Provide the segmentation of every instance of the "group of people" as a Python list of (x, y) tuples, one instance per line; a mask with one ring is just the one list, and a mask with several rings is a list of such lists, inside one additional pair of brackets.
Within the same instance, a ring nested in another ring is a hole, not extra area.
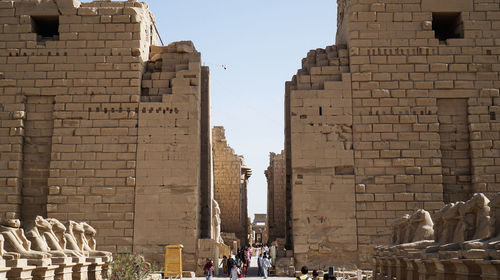
[[(223, 256), (221, 264), (223, 268), (224, 274), (229, 276), (231, 280), (235, 280), (239, 278), (246, 277), (248, 272), (250, 265), (252, 254), (252, 248), (246, 247), (245, 248), (238, 250), (236, 256), (232, 257)], [(260, 253), (258, 259), (258, 276), (263, 276), (266, 280), (269, 273), (269, 268), (272, 267), (271, 260), (269, 254), (269, 249), (263, 246), (262, 251), (264, 253)], [(214, 265), (212, 260), (207, 258), (206, 263), (203, 269), (207, 280), (212, 280), (214, 273)]]
[[(296, 280), (321, 280), (321, 279), (317, 270), (313, 270), (312, 273), (312, 279), (311, 276), (310, 278), (308, 273), (309, 271), (306, 265), (301, 268), (301, 275), (296, 278)], [(336, 278), (334, 275), (330, 276), (328, 275), (330, 274), (324, 274), (323, 279), (324, 280), (331, 280), (329, 279), (335, 280)]]
[[(251, 248), (246, 248), (239, 250), (234, 259), (232, 257), (228, 258), (224, 256), (222, 261), (222, 265), (224, 270), (224, 274), (229, 276), (231, 280), (236, 280), (239, 278), (246, 277), (252, 254)], [(258, 276), (263, 276), (265, 280), (269, 274), (269, 269), (272, 265), (269, 255), (269, 251), (267, 251), (263, 248), (258, 258)], [(322, 280), (319, 277), (319, 273), (315, 270), (312, 271), (312, 277), (309, 277), (309, 269), (304, 265), (301, 269), (301, 275), (296, 278), (296, 280)], [(214, 273), (214, 268), (213, 261), (207, 258), (204, 270), (207, 280), (212, 280)], [(330, 276), (324, 273), (323, 280), (337, 279), (335, 276)]]
[(239, 250), (238, 249), (234, 259), (231, 257), (227, 258), (226, 256), (223, 256), (222, 265), (224, 270), (224, 274), (227, 274), (232, 280), (238, 278), (247, 277), (248, 269), (250, 265), (252, 255), (252, 251), (250, 247), (246, 247)]
[[(250, 248), (245, 247), (244, 249), (238, 251), (234, 259), (232, 257), (228, 258), (224, 256), (221, 264), (224, 270), (224, 274), (229, 276), (231, 280), (236, 280), (239, 278), (246, 277), (250, 263), (252, 252)], [(272, 265), (269, 255), (269, 251), (262, 247), (262, 253), (259, 254), (258, 261), (258, 276), (263, 276), (265, 280), (269, 274), (269, 269)], [(301, 275), (296, 278), (296, 280), (321, 280), (317, 270), (312, 270), (312, 277), (309, 277), (309, 269), (304, 265), (301, 269)], [(204, 267), (204, 270), (207, 280), (212, 280), (214, 272), (213, 261), (207, 258), (207, 261)], [(334, 275), (324, 274), (323, 280), (333, 280), (337, 278)]]
[(265, 252), (263, 254), (259, 254), (258, 261), (258, 276), (263, 276), (266, 280), (269, 273), (269, 268), (273, 267), (272, 266), (271, 260), (268, 253), (268, 252), (263, 251)]

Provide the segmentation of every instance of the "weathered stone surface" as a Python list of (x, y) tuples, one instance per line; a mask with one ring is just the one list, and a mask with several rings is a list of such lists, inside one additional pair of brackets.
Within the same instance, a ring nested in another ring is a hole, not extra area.
[(286, 196), (285, 155), (283, 150), (280, 154), (270, 153), (269, 166), (265, 172), (268, 186), (267, 201), (267, 228), (269, 242), (271, 243), (279, 239), (285, 239), (286, 229), (286, 219), (283, 218), (286, 216)]
[(212, 129), (213, 149), (214, 187), (214, 196), (220, 207), (221, 231), (227, 234), (234, 233), (239, 240), (239, 246), (249, 245), (248, 240), (248, 233), (247, 192), (247, 188), (248, 180), (251, 175), (251, 169), (244, 164), (243, 156), (237, 155), (232, 148), (228, 145), (225, 135), (225, 131), (223, 127), (217, 126)]
[[(21, 218), (30, 230), (38, 214), (65, 221), (87, 221), (84, 231), (92, 244), (84, 250), (95, 258), (106, 257), (105, 251), (133, 250), (146, 256), (148, 260), (163, 261), (164, 244), (184, 244), (185, 269), (195, 271), (198, 238), (212, 238), (212, 212), (213, 186), (211, 180), (212, 165), (211, 160), (209, 69), (201, 64), (201, 55), (190, 41), (175, 42), (167, 46), (158, 46), (160, 41), (153, 16), (146, 4), (135, 1), (98, 1), (81, 3), (75, 0), (39, 1), (4, 1), (0, 6), (3, 34), (0, 40), (0, 105), (0, 149), (2, 160), (0, 164), (0, 218)], [(53, 224), (54, 234), (59, 237), (65, 232), (55, 220)], [(57, 251), (66, 247), (52, 243), (49, 249)], [(102, 233), (93, 238), (93, 228)], [(79, 274), (84, 275), (86, 269), (82, 265)]]
[[(377, 246), (373, 257), (375, 261), (374, 274), (375, 279), (385, 279), (386, 277), (398, 279), (407, 279), (407, 277), (417, 277), (421, 279), (433, 278), (442, 279), (468, 278), (481, 277), (485, 279), (495, 279), (499, 277), (500, 266), (498, 240), (497, 233), (493, 230), (496, 226), (496, 219), (490, 219), (490, 208), (495, 210), (491, 214), (495, 218), (498, 205), (499, 192), (490, 202), (482, 193), (476, 193), (472, 198), (465, 202), (447, 204), (434, 215), (436, 224), (441, 223), (434, 233), (435, 240), (425, 240), (399, 244), (394, 243), (390, 246)], [(446, 240), (451, 240), (450, 231), (446, 229), (448, 220), (454, 218), (458, 220), (454, 234), (461, 232), (457, 242), (449, 243)], [(426, 212), (421, 209), (414, 214)], [(429, 224), (433, 223), (427, 218)], [(398, 265), (405, 263), (405, 266)], [(394, 227), (394, 231), (399, 230)], [(414, 230), (409, 227), (410, 231)]]
[[(469, 200), (475, 192), (482, 192), (488, 199), (500, 191), (500, 181), (498, 177), (500, 128), (498, 114), (498, 55), (491, 44), (499, 37), (493, 26), (497, 25), (499, 18), (493, 15), (500, 11), (497, 1), (462, 0), (458, 1), (417, 0), (412, 2), (340, 0), (338, 4), (338, 19), (336, 45), (310, 51), (302, 61), (302, 67), (286, 86), (285, 109), (286, 200), (292, 202), (286, 207), (287, 247), (295, 252), (296, 264), (316, 265), (308, 259), (319, 260), (315, 248), (329, 243), (305, 236), (327, 235), (328, 222), (340, 217), (335, 223), (340, 229), (329, 239), (339, 239), (343, 245), (336, 245), (333, 252), (323, 255), (333, 263), (345, 265), (346, 259), (357, 265), (368, 265), (371, 261), (370, 253), (374, 244), (388, 244), (391, 239), (390, 222), (395, 218), (422, 208), (432, 213), (447, 203)], [(464, 224), (459, 223), (460, 215), (447, 218), (448, 213), (461, 210), (462, 203), (445, 210), (438, 226), (444, 234), (440, 244), (464, 240)], [(316, 217), (325, 217), (327, 222), (313, 223)], [(477, 215), (467, 210), (464, 218)], [(419, 263), (421, 269), (426, 270), (427, 264)], [(419, 266), (415, 263), (410, 263), (416, 270)], [(453, 32), (445, 29), (454, 25)], [(354, 248), (352, 256), (347, 248)], [(349, 175), (352, 179), (340, 181)], [(486, 234), (485, 229), (477, 236)], [(343, 239), (344, 233), (350, 240)]]

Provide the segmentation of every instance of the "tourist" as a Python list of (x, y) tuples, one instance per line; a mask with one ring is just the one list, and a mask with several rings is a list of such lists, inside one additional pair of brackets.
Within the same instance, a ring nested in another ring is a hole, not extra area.
[(251, 259), (251, 254), (250, 249), (247, 249), (245, 253), (246, 254), (246, 258), (247, 266), (250, 267)]
[(223, 272), (226, 276), (228, 273), (228, 261), (227, 256), (224, 255), (222, 261), (223, 271), (225, 272)]
[(318, 270), (313, 270), (312, 275), (312, 280), (319, 280), (319, 275), (317, 271)]
[(240, 271), (244, 272), (244, 268), (246, 263), (245, 256), (245, 252), (244, 254), (245, 249), (243, 247), (239, 252), (239, 259), (240, 261), (239, 265)]
[(241, 273), (239, 268), (238, 268), (236, 264), (233, 264), (233, 267), (231, 269), (230, 276), (230, 280), (236, 280), (241, 277)]
[(262, 259), (262, 254), (259, 254), (257, 261), (258, 267), (258, 276), (263, 276), (262, 265), (263, 257)]
[(310, 280), (310, 277), (308, 275), (308, 268), (306, 266), (302, 266), (301, 271), (302, 275), (298, 277), (297, 276), (297, 280)]
[(262, 268), (264, 276), (264, 279), (268, 279), (267, 278), (269, 272), (269, 268), (273, 266), (272, 265), (269, 258), (267, 254), (264, 254), (262, 264)]
[(327, 272), (325, 275), (324, 273), (323, 280), (329, 280), (329, 275)]
[(227, 260), (227, 264), (228, 270), (227, 274), (230, 278), (231, 274), (231, 270), (234, 264), (236, 264), (235, 260), (231, 257)]
[(235, 263), (236, 263), (239, 268), (241, 263), (240, 254), (240, 250), (239, 248), (236, 252), (235, 257)]
[(245, 277), (247, 276), (248, 266), (249, 264), (247, 255), (245, 252), (243, 262), (243, 276)]
[(245, 277), (247, 276), (248, 266), (245, 260), (243, 263), (243, 276)]
[(206, 261), (206, 263), (203, 269), (206, 276), (206, 280), (212, 280), (213, 276), (213, 261), (209, 258), (207, 258)]

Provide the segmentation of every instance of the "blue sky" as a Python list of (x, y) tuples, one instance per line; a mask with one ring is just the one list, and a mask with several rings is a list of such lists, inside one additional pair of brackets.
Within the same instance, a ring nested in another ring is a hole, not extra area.
[[(301, 61), (310, 49), (322, 48), (335, 43), (337, 9), (335, 0), (197, 0), (149, 0), (148, 3), (156, 18), (157, 27), (165, 44), (182, 40), (192, 40), (197, 50), (201, 52), (203, 63), (211, 68), (212, 125), (225, 126), (228, 144), (239, 154), (243, 155), (247, 164), (253, 171), (248, 190), (248, 211), (253, 220), (253, 213), (266, 213), (267, 184), (264, 173), (269, 163), (269, 152), (279, 152), (283, 149), (284, 137), (284, 86), (286, 81), (291, 79), (301, 65)], [(227, 65), (225, 69), (220, 65)]]

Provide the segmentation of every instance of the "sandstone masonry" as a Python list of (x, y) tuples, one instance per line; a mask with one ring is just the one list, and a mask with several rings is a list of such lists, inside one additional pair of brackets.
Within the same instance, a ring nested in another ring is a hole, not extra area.
[(32, 223), (37, 214), (63, 220), (85, 220), (97, 229), (99, 249), (113, 251), (134, 250), (153, 260), (162, 261), (163, 246), (169, 244), (184, 244), (184, 270), (195, 270), (198, 239), (214, 239), (212, 227), (213, 197), (209, 97), (209, 69), (201, 65), (201, 58), (191, 42), (177, 42), (165, 47), (157, 47), (159, 39), (153, 17), (146, 4), (135, 1), (95, 1), (87, 4), (71, 0), (41, 1), (1, 1), (0, 6), (0, 213), (3, 218), (22, 218), (24, 223)]
[(445, 203), (469, 199), (473, 193), (480, 192), (491, 198), (500, 188), (500, 169), (499, 80), (500, 0), (413, 0), (401, 1), (379, 0), (338, 0), (337, 45), (310, 51), (302, 63), (302, 67), (286, 86), (285, 109), (286, 197), (287, 247), (294, 250), (296, 265), (325, 266), (329, 264), (346, 265), (350, 264), (365, 265), (371, 261), (369, 255), (374, 244), (390, 243), (390, 224), (393, 219), (421, 208), (434, 212)]
[(248, 229), (249, 225), (248, 221), (247, 202), (247, 188), (248, 180), (251, 175), (251, 169), (244, 164), (243, 157), (236, 154), (232, 148), (227, 144), (224, 127), (216, 126), (212, 129), (213, 144), (214, 180), (215, 199), (219, 204), (221, 211), (221, 231), (226, 234), (234, 233), (240, 243), (239, 246), (248, 245)]
[(268, 185), (267, 196), (268, 196), (267, 203), (267, 228), (269, 242), (277, 241), (278, 238), (280, 242), (284, 246), (285, 236), (285, 230), (286, 230), (284, 217), (286, 212), (285, 173), (285, 156), (283, 150), (280, 154), (270, 153), (270, 161), (269, 166), (265, 172), (264, 172), (266, 176)]

